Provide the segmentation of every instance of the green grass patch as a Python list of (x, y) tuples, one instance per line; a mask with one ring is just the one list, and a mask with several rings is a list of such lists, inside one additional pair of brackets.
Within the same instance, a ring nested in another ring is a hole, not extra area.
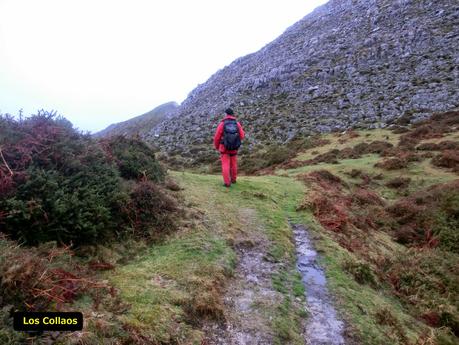
[(128, 328), (138, 330), (152, 341), (168, 343), (186, 339), (193, 339), (198, 343), (202, 337), (202, 333), (191, 326), (201, 318), (206, 317), (221, 317), (222, 305), (219, 293), (226, 275), (231, 273), (235, 260), (234, 252), (226, 245), (225, 241), (211, 234), (200, 231), (195, 231), (172, 238), (164, 244), (154, 246), (140, 259), (117, 269), (115, 273), (106, 276), (119, 290), (123, 300), (131, 305), (130, 310), (120, 318)]
[[(237, 242), (238, 237), (249, 236), (256, 236), (258, 231), (264, 231), (270, 243), (268, 254), (272, 260), (284, 263), (285, 269), (279, 272), (273, 272), (273, 287), (283, 295), (283, 302), (268, 312), (272, 318), (272, 326), (277, 344), (302, 344), (304, 340), (301, 333), (301, 325), (305, 317), (304, 306), (300, 301), (304, 301), (304, 290), (300, 277), (295, 268), (295, 249), (292, 236), (292, 232), (288, 223), (288, 218), (294, 216), (296, 207), (304, 194), (304, 186), (298, 181), (288, 178), (276, 176), (264, 176), (258, 177), (242, 176), (238, 178), (238, 183), (227, 189), (222, 186), (221, 176), (213, 175), (202, 175), (187, 173), (174, 173), (175, 177), (185, 188), (186, 199), (191, 201), (196, 206), (205, 210), (207, 222), (224, 238), (230, 243)], [(241, 223), (238, 210), (244, 208), (251, 208), (256, 210), (257, 218), (261, 227), (257, 229), (247, 229)]]

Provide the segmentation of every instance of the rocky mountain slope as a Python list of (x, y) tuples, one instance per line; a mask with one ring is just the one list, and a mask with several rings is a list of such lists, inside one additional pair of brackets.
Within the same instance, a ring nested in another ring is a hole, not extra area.
[(143, 135), (150, 131), (154, 127), (164, 120), (170, 115), (174, 113), (178, 107), (178, 104), (174, 102), (170, 102), (163, 104), (144, 114), (123, 122), (113, 124), (101, 131), (95, 134), (96, 137), (104, 137), (118, 135), (128, 136)]
[(296, 136), (318, 131), (323, 132), (351, 127), (382, 127), (403, 116), (416, 120), (428, 116), (434, 112), (452, 109), (459, 106), (459, 3), (455, 0), (331, 0), (289, 28), (278, 38), (257, 52), (238, 59), (213, 75), (210, 79), (192, 91), (173, 117), (152, 128), (143, 138), (160, 146), (168, 156), (190, 161), (197, 157), (205, 157), (211, 148), (211, 137), (225, 107), (233, 105), (248, 133), (246, 148), (272, 141), (286, 143)]

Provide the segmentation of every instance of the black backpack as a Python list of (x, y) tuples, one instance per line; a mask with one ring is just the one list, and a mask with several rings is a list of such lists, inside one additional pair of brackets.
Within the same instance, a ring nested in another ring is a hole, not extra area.
[(237, 121), (233, 119), (225, 119), (224, 122), (223, 140), (222, 141), (226, 150), (238, 150), (241, 145), (241, 141)]

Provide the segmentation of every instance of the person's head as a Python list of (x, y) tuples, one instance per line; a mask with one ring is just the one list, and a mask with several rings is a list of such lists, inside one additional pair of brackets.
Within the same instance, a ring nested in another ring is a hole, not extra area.
[(234, 112), (232, 108), (228, 108), (225, 110), (225, 114), (228, 115), (229, 115), (233, 116), (234, 114)]

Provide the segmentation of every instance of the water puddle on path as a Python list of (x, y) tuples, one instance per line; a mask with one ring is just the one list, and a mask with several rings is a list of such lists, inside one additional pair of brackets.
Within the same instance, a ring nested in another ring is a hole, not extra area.
[(308, 230), (303, 225), (291, 224), (295, 238), (297, 261), (297, 267), (301, 275), (306, 292), (306, 297), (308, 308), (308, 318), (305, 331), (306, 345), (340, 345), (345, 344), (343, 335), (344, 323), (338, 319), (336, 311), (332, 304), (332, 300), (328, 291), (324, 271), (318, 264), (318, 255), (309, 237)]
[(235, 245), (238, 258), (238, 262), (233, 278), (227, 288), (224, 299), (225, 309), (225, 320), (223, 324), (209, 323), (204, 326), (204, 330), (207, 334), (206, 345), (270, 345), (274, 344), (270, 315), (266, 310), (270, 310), (281, 303), (283, 296), (272, 287), (272, 274), (280, 270), (279, 265), (266, 260), (269, 246), (269, 242), (266, 237), (265, 232), (258, 220), (254, 209), (243, 208), (239, 210), (239, 218), (242, 224), (251, 230), (239, 239), (240, 243)]

